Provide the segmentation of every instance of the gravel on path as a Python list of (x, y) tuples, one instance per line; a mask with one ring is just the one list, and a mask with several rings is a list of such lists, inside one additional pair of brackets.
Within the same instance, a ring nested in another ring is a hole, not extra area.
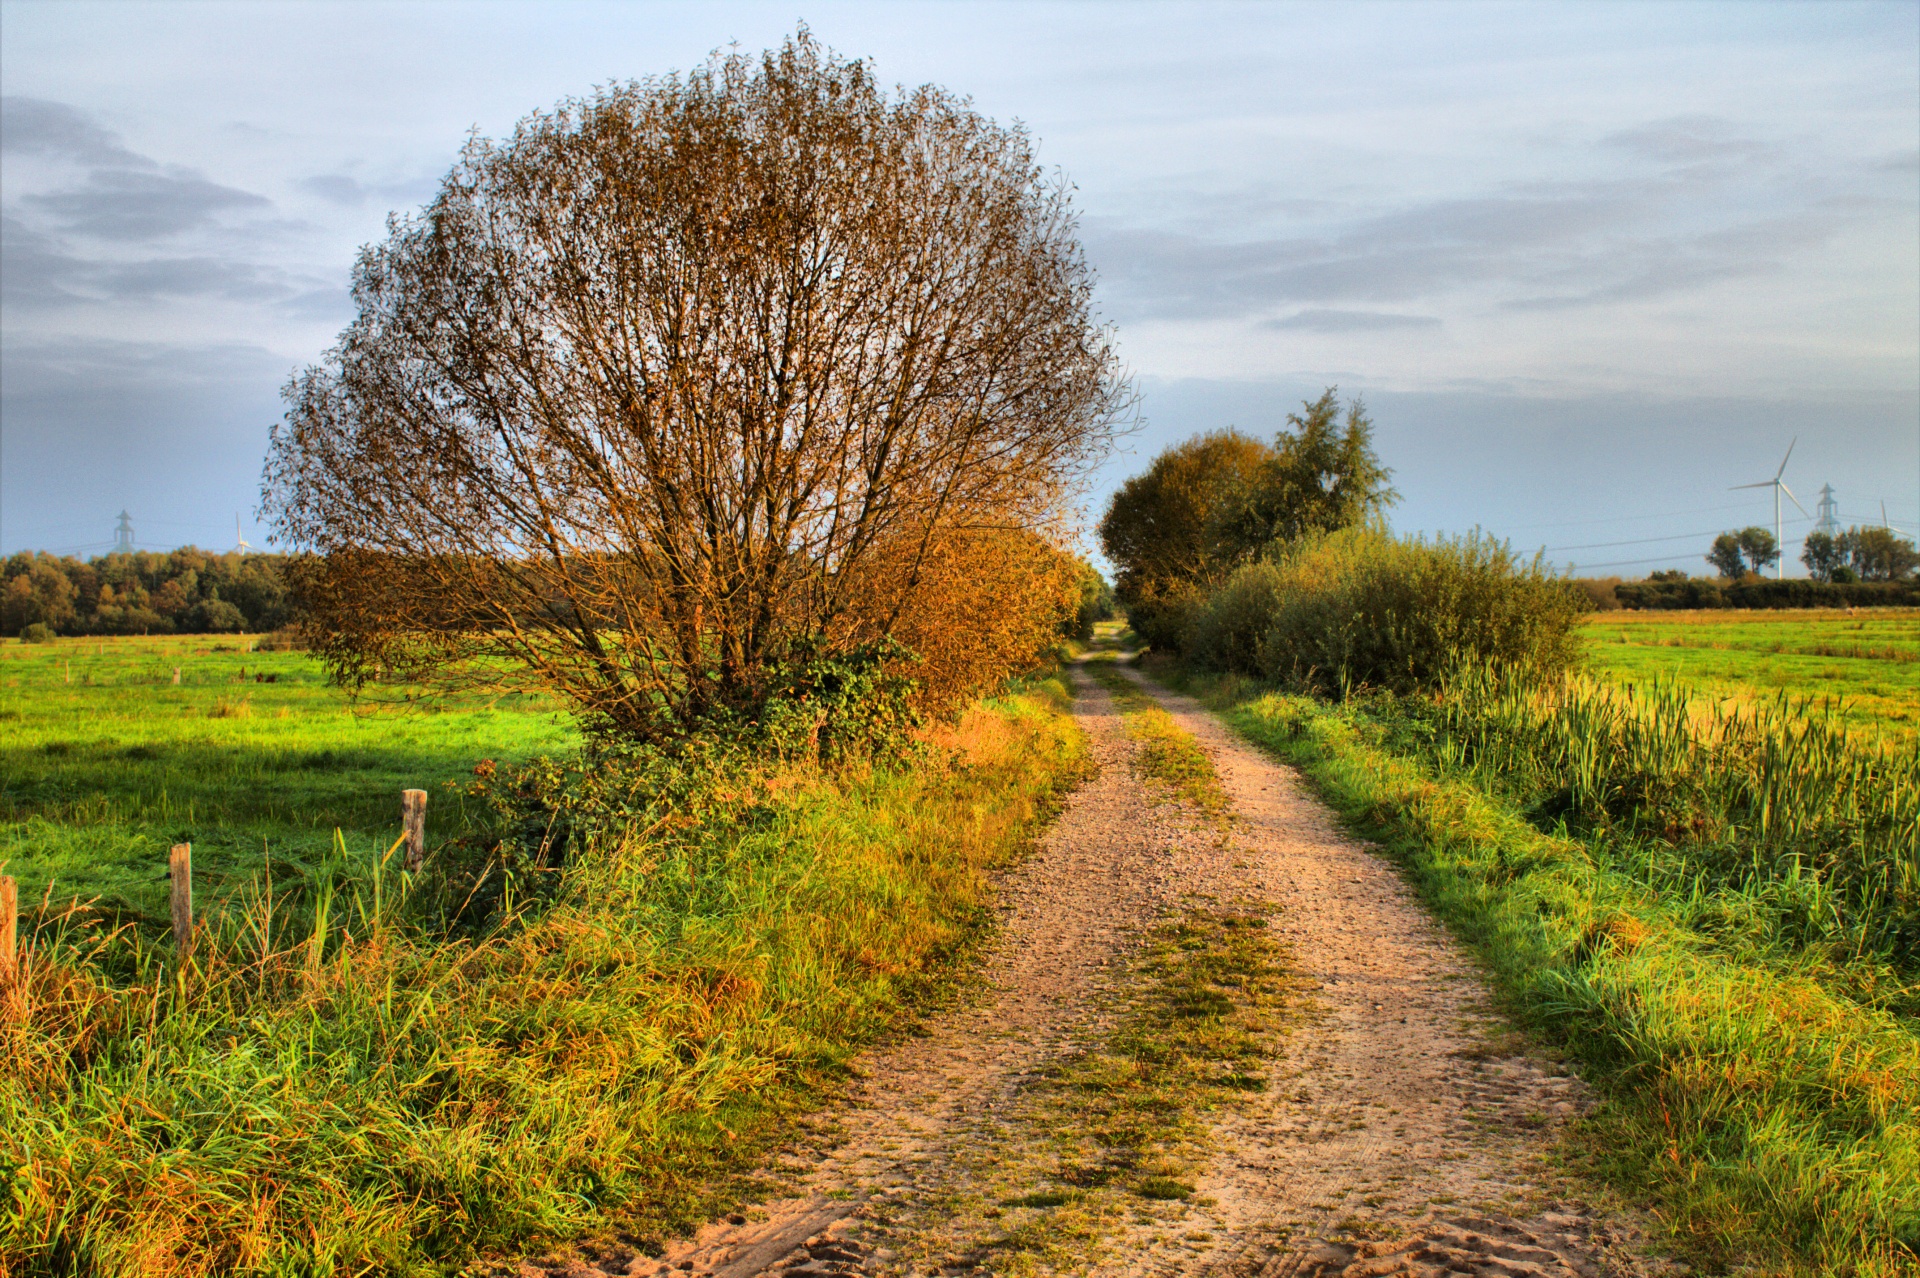
[(1281, 1041), (1266, 1091), (1218, 1117), (1210, 1163), (1192, 1200), (1123, 1220), (1064, 1259), (1058, 1247), (1014, 1262), (1040, 1271), (1265, 1278), (1480, 1275), (1594, 1278), (1680, 1271), (1635, 1258), (1639, 1235), (1629, 1224), (1566, 1203), (1550, 1157), (1560, 1127), (1589, 1103), (1585, 1087), (1567, 1071), (1526, 1052), (1489, 1010), (1482, 978), (1386, 861), (1343, 831), (1295, 773), (1230, 734), (1211, 714), (1126, 669), (1209, 754), (1234, 810), (1227, 836), (1134, 776), (1133, 747), (1112, 696), (1076, 669), (1076, 711), (1098, 772), (1075, 792), (1032, 856), (1008, 872), (1000, 886), (1001, 930), (986, 956), (980, 997), (930, 1020), (922, 1035), (868, 1056), (859, 1084), (830, 1128), (800, 1134), (783, 1158), (788, 1194), (715, 1222), (653, 1259), (620, 1247), (518, 1263), (523, 1278), (694, 1273), (729, 1278), (867, 1273), (987, 1273), (1006, 1267), (1004, 1189), (1047, 1145), (1026, 1099), (1049, 1063), (1096, 1043), (1110, 1027), (1119, 986), (1154, 930), (1184, 899), (1263, 900), (1277, 908), (1271, 923), (1313, 993), (1303, 1021)]

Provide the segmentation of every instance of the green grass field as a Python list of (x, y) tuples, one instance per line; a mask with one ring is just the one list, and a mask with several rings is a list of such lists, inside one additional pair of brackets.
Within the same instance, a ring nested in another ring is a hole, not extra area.
[(1770, 700), (1785, 692), (1790, 698), (1836, 699), (1850, 729), (1902, 737), (1920, 736), (1920, 610), (1888, 609), (1845, 611), (1789, 611), (1609, 612), (1591, 617), (1583, 627), (1589, 671), (1611, 682), (1646, 684), (1657, 678), (1676, 679), (1723, 703)]
[(75, 639), (40, 645), (0, 644), (0, 864), (19, 880), (23, 903), (98, 898), (102, 908), (157, 920), (165, 915), (166, 850), (172, 842), (192, 842), (198, 891), (216, 898), (272, 862), (279, 873), (303, 874), (333, 849), (336, 827), (352, 854), (385, 847), (397, 832), (401, 788), (429, 790), (429, 842), (461, 836), (483, 817), (445, 784), (466, 777), (481, 759), (508, 761), (572, 748), (578, 735), (559, 705), (526, 695), (410, 708), (355, 703), (327, 683), (321, 665), (305, 653), (251, 651), (255, 640), (238, 635), (172, 638)]
[[(554, 705), (529, 699), (400, 712), (355, 710), (303, 655), (246, 652), (244, 640), (67, 641), (0, 649), (0, 716), (8, 867), (30, 890), (117, 896), (162, 919), (166, 844), (190, 837), (203, 900), (192, 950), (182, 954), (161, 924), (127, 929), (107, 910), (25, 911), (20, 980), (0, 998), (0, 1159), (11, 1175), (11, 1200), (0, 1209), (0, 1271), (156, 1278), (343, 1273), (452, 1274), (477, 1256), (616, 1230), (653, 1240), (732, 1207), (744, 1176), (796, 1109), (823, 1104), (853, 1053), (943, 996), (988, 925), (990, 872), (1017, 855), (1083, 766), (1064, 682), (1042, 676), (928, 730), (927, 750), (847, 768), (728, 755), (665, 821), (633, 821), (570, 845), (566, 874), (449, 931), (436, 891), (459, 875), (496, 870), (433, 854), (418, 878), (372, 861), (396, 833), (400, 787), (428, 787), (430, 846), (483, 819), (442, 788), (482, 759), (571, 751), (576, 735)], [(353, 865), (325, 859), (338, 825)], [(277, 883), (269, 892), (257, 870), (270, 853)]]

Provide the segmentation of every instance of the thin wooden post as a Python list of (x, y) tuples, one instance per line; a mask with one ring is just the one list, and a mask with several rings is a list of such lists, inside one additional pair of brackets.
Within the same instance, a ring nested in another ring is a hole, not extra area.
[(425, 834), (425, 815), (427, 791), (418, 789), (403, 790), (402, 799), (403, 828), (406, 840), (406, 867), (411, 872), (416, 872), (420, 869), (424, 856)]
[(171, 884), (170, 897), (173, 933), (177, 950), (182, 956), (190, 950), (193, 938), (193, 912), (191, 870), (191, 843), (184, 843), (171, 846), (169, 867)]
[(18, 979), (17, 936), (18, 904), (16, 881), (10, 876), (0, 876), (0, 987), (12, 987)]
[(178, 687), (181, 683), (181, 667), (175, 666), (172, 672), (172, 684)]

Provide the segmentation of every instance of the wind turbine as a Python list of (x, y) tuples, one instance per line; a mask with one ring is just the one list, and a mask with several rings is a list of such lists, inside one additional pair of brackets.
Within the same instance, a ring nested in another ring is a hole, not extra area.
[(1794, 436), (1775, 476), (1770, 480), (1752, 484), (1732, 486), (1729, 491), (1757, 488), (1772, 488), (1774, 492), (1776, 549), (1781, 553), (1776, 562), (1776, 580), (1783, 576), (1785, 555), (1782, 540), (1782, 529), (1780, 496), (1783, 491), (1804, 516), (1808, 513), (1782, 481), (1781, 477), (1798, 439)]

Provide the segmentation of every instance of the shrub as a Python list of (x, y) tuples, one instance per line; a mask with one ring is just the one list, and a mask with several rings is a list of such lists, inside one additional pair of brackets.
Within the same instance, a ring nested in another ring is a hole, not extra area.
[(1920, 589), (1908, 583), (1877, 581), (1841, 581), (1837, 573), (1834, 582), (1822, 582), (1804, 579), (1745, 582), (1727, 589), (1726, 598), (1736, 608), (1763, 609), (1920, 605)]
[(1583, 592), (1593, 611), (1608, 611), (1621, 609), (1622, 604), (1615, 591), (1623, 583), (1618, 575), (1596, 578), (1575, 578), (1568, 583)]
[(1261, 669), (1261, 653), (1274, 618), (1281, 606), (1286, 586), (1285, 575), (1273, 563), (1259, 562), (1238, 570), (1188, 618), (1181, 639), (1181, 651), (1191, 660), (1211, 668), (1248, 673)]
[(1616, 596), (1624, 608), (1631, 609), (1709, 609), (1727, 607), (1727, 598), (1721, 583), (1710, 579), (1691, 578), (1678, 571), (1652, 573), (1646, 581), (1623, 583), (1616, 587)]
[(216, 595), (196, 605), (189, 614), (189, 624), (191, 629), (204, 633), (239, 633), (245, 629), (246, 617), (238, 608)]
[(1823, 608), (1910, 606), (1920, 605), (1920, 590), (1913, 583), (1857, 581), (1849, 569), (1836, 569), (1831, 581), (1800, 579), (1768, 580), (1753, 578), (1730, 585), (1677, 573), (1657, 573), (1644, 582), (1621, 583), (1615, 590), (1621, 605), (1629, 609), (1713, 609), (1730, 607), (1744, 609)]
[(1551, 575), (1538, 560), (1523, 566), (1503, 542), (1477, 534), (1456, 538), (1396, 538), (1376, 529), (1355, 528), (1303, 541), (1283, 553), (1274, 564), (1244, 567), (1198, 611), (1188, 628), (1198, 662), (1329, 692), (1365, 685), (1408, 691), (1433, 685), (1458, 660), (1497, 661), (1513, 668), (1551, 673), (1570, 669), (1576, 654), (1573, 627), (1585, 604), (1579, 592)]
[(1208, 599), (1206, 588), (1199, 583), (1161, 583), (1141, 590), (1127, 606), (1126, 613), (1129, 627), (1154, 651), (1178, 653), (1192, 616)]
[(48, 643), (55, 641), (56, 636), (53, 627), (44, 622), (35, 622), (25, 626), (20, 633), (20, 642), (29, 644)]

